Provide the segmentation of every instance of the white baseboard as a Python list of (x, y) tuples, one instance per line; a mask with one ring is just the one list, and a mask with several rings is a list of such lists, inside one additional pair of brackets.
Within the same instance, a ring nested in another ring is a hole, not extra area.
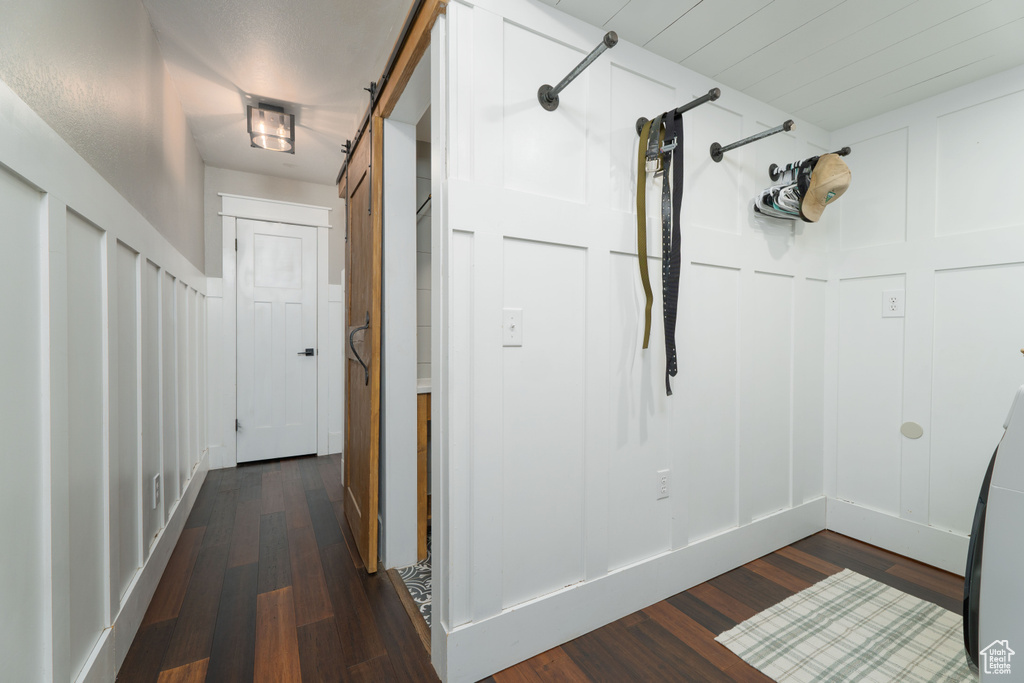
[(209, 446), (209, 470), (228, 468), (236, 466), (235, 462), (229, 462), (228, 457), (227, 449), (224, 445)]
[(964, 575), (969, 539), (963, 536), (873, 510), (845, 501), (829, 498), (827, 509), (827, 528), (836, 532), (939, 568), (960, 576)]
[(452, 683), (476, 681), (696, 585), (825, 528), (826, 500), (819, 498), (792, 509), (782, 511), (740, 527), (612, 572), (601, 578), (571, 586), (557, 592), (505, 610), (495, 617), (458, 627), (447, 635), (447, 682)]
[(341, 453), (343, 449), (344, 435), (342, 432), (330, 432), (328, 440), (328, 451), (330, 454)]
[(114, 680), (137, 633), (139, 627), (189, 515), (209, 470), (209, 457), (204, 457), (199, 463), (181, 498), (173, 509), (169, 521), (158, 535), (152, 546), (150, 557), (130, 584), (123, 599), (120, 611), (111, 627), (105, 630), (75, 683), (108, 683)]
[(109, 628), (104, 630), (75, 683), (108, 683), (114, 680), (118, 666), (115, 665), (113, 630)]

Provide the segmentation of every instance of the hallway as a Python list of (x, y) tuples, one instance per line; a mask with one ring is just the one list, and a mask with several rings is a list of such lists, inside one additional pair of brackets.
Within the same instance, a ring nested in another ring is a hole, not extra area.
[[(366, 575), (355, 552), (342, 509), (340, 456), (305, 457), (210, 471), (117, 680), (135, 683), (186, 683), (244, 681), (438, 681), (427, 654), (387, 574)], [(715, 635), (845, 567), (955, 612), (960, 612), (961, 578), (827, 530), (814, 535), (494, 675), (493, 682), (664, 680), (697, 681), (769, 681), (713, 640)]]
[(354, 550), (343, 513), (340, 456), (306, 457), (210, 471), (117, 679), (133, 683), (155, 682), (232, 681), (437, 681), (429, 659), (392, 584), (384, 572), (367, 576)]

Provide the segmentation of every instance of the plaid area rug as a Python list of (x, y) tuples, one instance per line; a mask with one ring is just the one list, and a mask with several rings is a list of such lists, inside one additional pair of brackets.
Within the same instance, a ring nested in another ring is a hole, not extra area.
[(847, 569), (810, 587), (721, 634), (716, 639), (762, 673), (781, 683), (837, 682), (862, 681), (876, 683), (956, 682), (977, 681), (977, 676), (969, 671), (963, 646), (961, 616)]

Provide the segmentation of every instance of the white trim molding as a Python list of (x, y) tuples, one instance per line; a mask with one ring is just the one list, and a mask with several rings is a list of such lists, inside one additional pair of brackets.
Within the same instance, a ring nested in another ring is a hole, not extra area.
[(827, 529), (962, 576), (965, 570), (969, 539), (958, 534), (874, 510), (842, 500), (829, 497), (827, 509)]
[(217, 193), (222, 199), (222, 210), (218, 215), (304, 226), (330, 228), (329, 216), (330, 208), (318, 206), (273, 200), (222, 193)]
[(452, 683), (475, 681), (630, 614), (824, 529), (826, 514), (826, 499), (821, 497), (798, 506), (762, 518), (742, 526), (608, 573), (601, 578), (572, 585), (557, 592), (504, 610), (494, 617), (460, 626), (449, 632), (447, 640), (447, 682)]
[[(26, 299), (38, 307), (38, 355), (20, 357), (18, 361), (38, 368), (38, 438), (19, 457), (32, 468), (15, 477), (25, 497), (2, 496), (13, 539), (36, 538), (37, 548), (18, 543), (22, 556), (15, 565), (25, 581), (7, 582), (7, 594), (0, 587), (0, 604), (33, 605), (11, 615), (22, 626), (0, 651), (8, 676), (34, 680), (107, 681), (115, 679), (204, 480), (208, 465), (205, 426), (205, 314), (207, 283), (205, 275), (4, 83), (0, 83), (0, 176), (12, 201), (0, 201), (0, 211), (12, 235), (38, 235), (37, 242), (13, 241), (10, 250), (34, 275), (23, 281)], [(180, 385), (181, 402), (167, 408), (175, 417), (171, 424), (162, 421), (164, 386), (176, 396)], [(165, 473), (165, 458), (175, 482), (165, 481), (158, 499), (154, 499), (150, 473)], [(159, 285), (168, 278), (183, 297), (162, 298)], [(165, 323), (168, 339), (181, 340), (172, 352), (161, 345)], [(162, 452), (165, 433), (177, 445), (174, 453)], [(0, 397), (12, 398), (13, 387), (0, 383)], [(184, 227), (201, 235), (202, 222)], [(178, 444), (179, 427), (188, 438)]]

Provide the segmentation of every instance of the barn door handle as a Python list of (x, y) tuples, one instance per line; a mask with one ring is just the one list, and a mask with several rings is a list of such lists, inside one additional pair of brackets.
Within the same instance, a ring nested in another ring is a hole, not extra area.
[(368, 329), (370, 325), (370, 317), (367, 311), (365, 325), (353, 328), (350, 332), (349, 337), (349, 345), (352, 352), (356, 359), (362, 367), (364, 371), (365, 385), (368, 385), (369, 381), (369, 371), (367, 365), (360, 356), (354, 345), (354, 337), (357, 332), (363, 331)]

